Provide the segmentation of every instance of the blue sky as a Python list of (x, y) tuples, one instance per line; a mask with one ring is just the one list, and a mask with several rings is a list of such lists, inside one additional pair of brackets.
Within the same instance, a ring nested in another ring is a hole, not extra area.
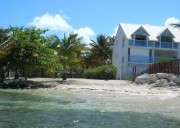
[(98, 34), (111, 35), (115, 33), (115, 29), (119, 23), (148, 24), (153, 25), (164, 26), (164, 24), (173, 23), (178, 23), (180, 18), (180, 0), (1, 0), (0, 13), (0, 27), (19, 26), (28, 26), (33, 25), (37, 27), (44, 28), (48, 28), (50, 31), (50, 33), (54, 33), (59, 35), (61, 37), (65, 33), (73, 32), (77, 33), (82, 37), (84, 37), (84, 42), (88, 43), (90, 39), (95, 39)]

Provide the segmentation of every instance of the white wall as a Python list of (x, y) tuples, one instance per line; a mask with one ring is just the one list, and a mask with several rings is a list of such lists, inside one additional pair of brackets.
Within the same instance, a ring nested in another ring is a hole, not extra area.
[[(124, 53), (123, 52), (124, 47), (123, 49), (122, 46), (122, 37), (126, 35), (125, 34), (121, 26), (119, 26), (116, 36), (115, 42), (113, 47), (113, 51), (112, 64), (116, 66), (118, 70), (117, 75), (117, 79), (120, 79), (122, 72), (121, 73), (122, 65), (122, 57)], [(128, 45), (126, 44), (125, 44), (126, 46)]]

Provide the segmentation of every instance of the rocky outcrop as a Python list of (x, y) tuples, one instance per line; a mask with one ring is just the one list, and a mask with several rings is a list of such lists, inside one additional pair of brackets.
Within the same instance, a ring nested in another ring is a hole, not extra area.
[(3, 81), (4, 82), (0, 84), (0, 87), (3, 88), (12, 88), (10, 89), (23, 88), (21, 89), (26, 88), (27, 88), (28, 85), (26, 81), (21, 79), (14, 79), (16, 80), (12, 79), (7, 79)]
[(155, 74), (144, 74), (140, 76), (139, 76), (135, 79), (135, 83), (139, 85), (142, 84), (147, 84), (153, 87), (160, 87), (175, 86), (180, 86), (180, 76), (176, 76), (173, 74), (161, 73), (157, 73)]
[(49, 88), (57, 86), (55, 85), (50, 85), (42, 82), (26, 81), (22, 79), (8, 79), (4, 80), (1, 84), (0, 82), (0, 88), (7, 89), (27, 89), (42, 88)]
[(148, 84), (152, 84), (156, 82), (158, 79), (158, 77), (154, 74), (150, 75), (148, 75)]
[(143, 74), (145, 75), (142, 75), (136, 78), (135, 82), (138, 84), (146, 84), (148, 81), (148, 76), (150, 75), (147, 74)]

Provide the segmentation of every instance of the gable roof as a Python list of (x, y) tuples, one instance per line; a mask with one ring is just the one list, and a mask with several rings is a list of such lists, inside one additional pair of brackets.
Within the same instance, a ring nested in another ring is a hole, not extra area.
[(148, 35), (149, 37), (149, 34), (141, 25), (135, 32), (131, 34), (131, 36), (135, 34), (137, 34)]
[(159, 34), (157, 37), (162, 36), (160, 35), (172, 36), (174, 39), (175, 37), (170, 31), (167, 27), (165, 30), (160, 33)]
[[(145, 24), (145, 25), (132, 24), (120, 23), (120, 25), (122, 28), (125, 34), (128, 39), (132, 39), (131, 35), (136, 31), (142, 26), (146, 31), (149, 35), (149, 39), (154, 41), (158, 41), (158, 38), (157, 37), (163, 33), (166, 29), (167, 27), (161, 26), (157, 26), (149, 25)], [(174, 41), (176, 42), (180, 42), (180, 29), (176, 28), (168, 27), (168, 30), (171, 32), (174, 37)]]

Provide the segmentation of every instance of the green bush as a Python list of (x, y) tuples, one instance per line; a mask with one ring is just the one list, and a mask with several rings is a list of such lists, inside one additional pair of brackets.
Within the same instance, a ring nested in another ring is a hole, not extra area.
[(158, 59), (157, 62), (158, 63), (169, 62), (173, 60), (172, 58), (171, 58), (162, 57)]
[(86, 78), (93, 79), (106, 79), (104, 80), (110, 79), (114, 79), (116, 78), (117, 68), (115, 66), (111, 65), (106, 65), (98, 67), (94, 68), (91, 68), (84, 71), (84, 75)]

